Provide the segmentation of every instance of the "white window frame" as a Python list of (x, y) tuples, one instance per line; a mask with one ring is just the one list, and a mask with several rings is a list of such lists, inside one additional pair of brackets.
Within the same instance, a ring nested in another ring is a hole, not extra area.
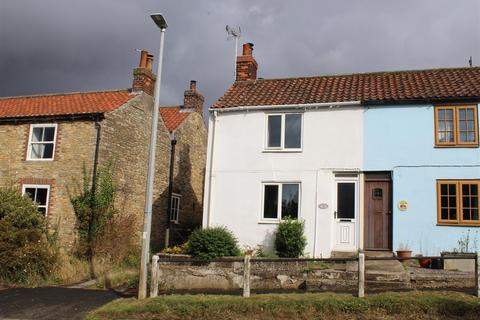
[[(174, 222), (174, 223), (178, 224), (179, 222), (180, 206), (181, 196), (180, 194), (172, 193), (171, 205), (170, 210), (170, 212), (175, 218), (175, 214), (173, 213), (176, 213), (176, 219), (172, 219), (172, 215), (170, 215), (170, 221)], [(177, 207), (175, 208), (173, 207), (174, 203), (173, 198), (177, 199)]]
[[(298, 184), (298, 209), (297, 220), (301, 220), (301, 203), (302, 189), (302, 185), (300, 181), (282, 181), (280, 182), (276, 181), (274, 182), (262, 182), (261, 187), (262, 185), (261, 198), (261, 203), (259, 223), (271, 223), (278, 224), (283, 220), (281, 216), (282, 212), (281, 213), (282, 207), (282, 190), (284, 184)], [(264, 218), (265, 186), (274, 185), (278, 186), (277, 213), (277, 218)]]
[[(46, 124), (32, 124), (30, 125), (30, 129), (28, 143), (27, 154), (26, 159), (29, 161), (53, 161), (55, 156), (56, 143), (57, 139), (58, 125), (55, 123), (50, 123)], [(52, 158), (39, 159), (31, 157), (32, 145), (36, 143), (32, 143), (33, 131), (34, 128), (40, 128), (51, 128), (51, 127), (55, 128), (53, 143), (53, 145)]]
[(50, 185), (29, 184), (23, 184), (22, 187), (22, 195), (25, 195), (26, 193), (26, 189), (28, 188), (43, 189), (47, 189), (47, 195), (46, 204), (44, 205), (40, 205), (34, 201), (37, 205), (37, 207), (41, 208), (45, 208), (45, 216), (48, 216), (49, 207), (50, 197)]
[[(265, 135), (264, 148), (264, 152), (301, 152), (303, 149), (303, 143), (304, 113), (302, 112), (288, 112), (284, 113), (265, 113)], [(300, 141), (300, 148), (285, 148), (285, 123), (286, 115), (290, 115), (292, 114), (296, 114), (300, 115), (301, 120)], [(269, 130), (268, 121), (270, 116), (281, 116), (281, 128), (280, 147), (268, 147), (269, 134)]]

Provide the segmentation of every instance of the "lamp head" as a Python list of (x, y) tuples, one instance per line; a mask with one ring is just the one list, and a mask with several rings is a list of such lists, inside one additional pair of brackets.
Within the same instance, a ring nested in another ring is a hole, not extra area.
[(167, 23), (165, 19), (161, 13), (156, 13), (150, 15), (152, 19), (155, 23), (160, 29), (165, 29), (168, 27)]

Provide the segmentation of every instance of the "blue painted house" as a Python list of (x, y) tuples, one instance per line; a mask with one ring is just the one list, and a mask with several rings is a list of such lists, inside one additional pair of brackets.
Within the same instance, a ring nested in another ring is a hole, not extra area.
[(480, 226), (478, 201), (480, 177), (480, 151), (478, 147), (478, 100), (465, 101), (461, 96), (439, 98), (436, 102), (426, 100), (403, 104), (366, 105), (364, 116), (364, 172), (378, 171), (388, 173), (391, 181), (392, 231), (393, 249), (408, 245), (414, 252), (426, 254), (438, 254), (442, 251), (455, 249), (459, 240), (471, 230), (472, 241), (475, 241), (476, 229)]
[(354, 252), (359, 249), (372, 250), (396, 250), (407, 245), (415, 252), (433, 255), (456, 247), (458, 241), (469, 231), (473, 241), (479, 228), (480, 154), (478, 133), (480, 93), (480, 67), (368, 73), (275, 79), (257, 79), (257, 63), (252, 54), (253, 45), (247, 43), (237, 61), (237, 79), (226, 92), (209, 110), (209, 129), (203, 223), (204, 227), (223, 225), (233, 231), (242, 245), (271, 247), (276, 226), (287, 215), (304, 220), (307, 243), (306, 251), (310, 256), (327, 257), (336, 251)]

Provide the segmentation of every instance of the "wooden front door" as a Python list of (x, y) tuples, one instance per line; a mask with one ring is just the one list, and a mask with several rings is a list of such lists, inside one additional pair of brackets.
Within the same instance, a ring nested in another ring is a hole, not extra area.
[(366, 180), (365, 185), (365, 249), (387, 250), (391, 250), (392, 246), (391, 242), (392, 236), (391, 185), (391, 181), (370, 181)]

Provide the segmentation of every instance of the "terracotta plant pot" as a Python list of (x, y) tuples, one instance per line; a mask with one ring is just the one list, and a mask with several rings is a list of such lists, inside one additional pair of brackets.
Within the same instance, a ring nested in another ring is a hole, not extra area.
[(396, 252), (397, 254), (397, 258), (398, 256), (399, 260), (405, 260), (405, 258), (410, 258), (411, 256), (412, 251), (410, 250), (397, 250)]
[(428, 268), (430, 265), (432, 261), (431, 259), (421, 258), (420, 260), (419, 258), (419, 263), (422, 268)]

